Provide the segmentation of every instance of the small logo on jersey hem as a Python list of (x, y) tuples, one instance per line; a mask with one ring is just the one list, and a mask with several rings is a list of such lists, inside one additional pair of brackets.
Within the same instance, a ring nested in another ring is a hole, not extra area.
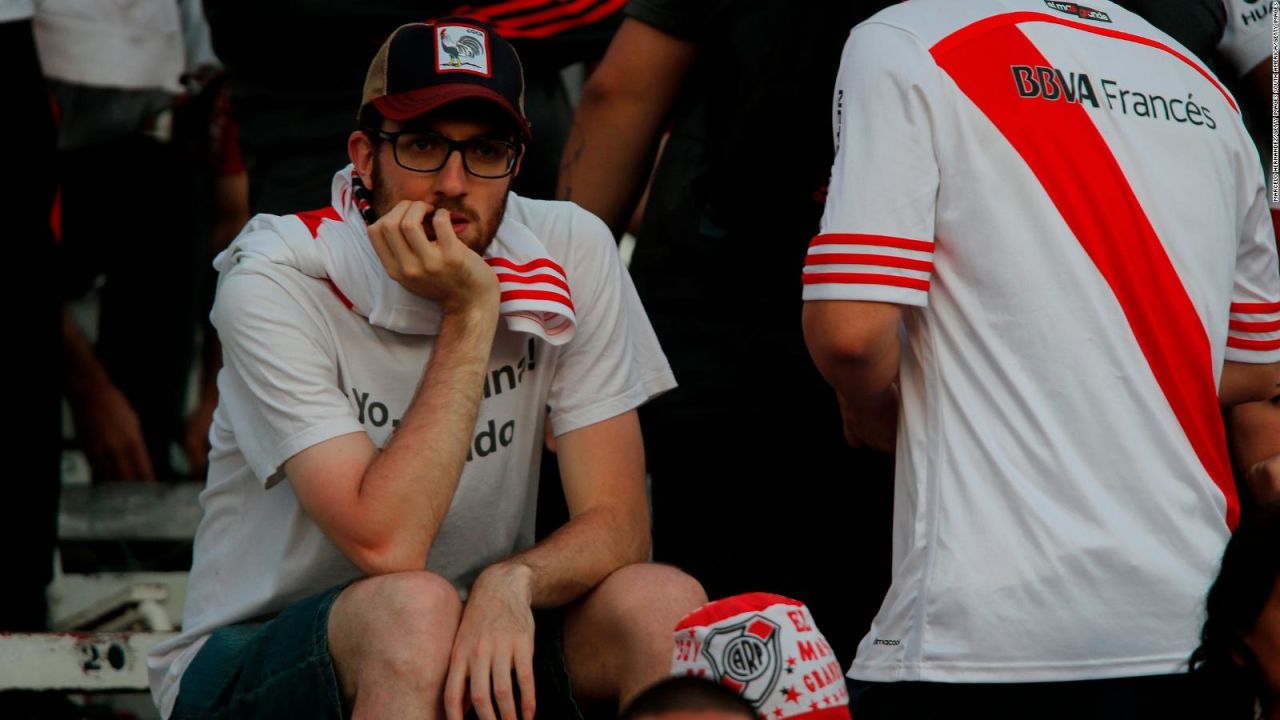
[(1075, 3), (1069, 2), (1063, 2), (1056, 0), (1045, 0), (1046, 6), (1054, 10), (1088, 20), (1111, 23), (1112, 21), (1107, 13)]

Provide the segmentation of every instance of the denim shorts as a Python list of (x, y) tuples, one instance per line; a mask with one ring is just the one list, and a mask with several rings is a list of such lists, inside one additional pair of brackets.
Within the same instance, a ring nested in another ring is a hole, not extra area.
[[(313, 595), (294, 604), (270, 619), (227, 626), (212, 633), (183, 675), (171, 720), (221, 720), (299, 718), (337, 720), (346, 717), (327, 641), (328, 614), (345, 585)], [(582, 719), (571, 689), (563, 654), (563, 611), (557, 610), (535, 610), (535, 688), (539, 717), (573, 720)]]

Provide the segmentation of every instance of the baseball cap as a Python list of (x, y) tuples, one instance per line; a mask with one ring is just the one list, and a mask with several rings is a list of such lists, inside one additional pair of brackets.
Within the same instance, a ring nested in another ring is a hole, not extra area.
[(530, 138), (530, 125), (524, 113), (524, 83), (522, 67), (514, 48), (489, 26), (475, 19), (463, 17), (448, 17), (428, 22), (405, 24), (394, 30), (381, 47), (370, 65), (362, 95), (361, 111), (371, 103), (385, 118), (397, 121), (410, 120), (460, 100), (474, 99), (491, 102), (507, 113), (516, 124), (523, 139)]
[(850, 720), (849, 697), (840, 661), (815, 625), (807, 606), (796, 600), (768, 593), (749, 593), (711, 602), (688, 615), (676, 627), (671, 675), (707, 678), (740, 694), (761, 716), (774, 720)]

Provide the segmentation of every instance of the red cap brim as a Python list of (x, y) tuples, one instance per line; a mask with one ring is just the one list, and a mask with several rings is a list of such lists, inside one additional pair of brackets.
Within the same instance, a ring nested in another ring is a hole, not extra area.
[(516, 124), (525, 140), (530, 138), (530, 129), (527, 122), (505, 97), (490, 88), (464, 83), (448, 83), (376, 98), (371, 102), (385, 118), (398, 122), (408, 121), (439, 109), (449, 104), (463, 100), (474, 99), (490, 101), (504, 110)]

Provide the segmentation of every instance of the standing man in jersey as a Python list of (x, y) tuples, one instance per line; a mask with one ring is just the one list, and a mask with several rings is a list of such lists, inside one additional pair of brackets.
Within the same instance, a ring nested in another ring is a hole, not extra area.
[[(604, 224), (570, 203), (526, 200), (508, 192), (529, 133), (519, 59), (503, 38), (475, 20), (454, 18), (402, 26), (387, 39), (369, 69), (348, 165), (334, 177), (331, 207), (289, 216), (258, 215), (215, 263), (221, 273), (213, 317), (225, 353), (210, 461), (182, 634), (154, 651), (149, 661), (154, 695), (165, 717), (460, 718), (472, 706), (480, 719), (578, 718), (578, 707), (620, 704), (668, 672), (674, 623), (706, 599), (697, 583), (673, 568), (648, 565), (649, 529), (641, 438), (634, 408), (675, 383)], [(532, 526), (545, 421), (553, 427), (571, 519), (536, 545)]]
[(1110, 2), (1066, 3), (1049, 0), (915, 0), (885, 10), (853, 30), (846, 47), (832, 105), (837, 151), (827, 208), (804, 268), (804, 333), (816, 363), (840, 397), (850, 439), (897, 450), (893, 584), (850, 670), (855, 717), (1182, 717), (1188, 696), (1182, 677), (1218, 560), (1239, 513), (1219, 408), (1271, 396), (1280, 376), (1280, 278), (1261, 169), (1233, 100), (1211, 73), (1153, 26)]

